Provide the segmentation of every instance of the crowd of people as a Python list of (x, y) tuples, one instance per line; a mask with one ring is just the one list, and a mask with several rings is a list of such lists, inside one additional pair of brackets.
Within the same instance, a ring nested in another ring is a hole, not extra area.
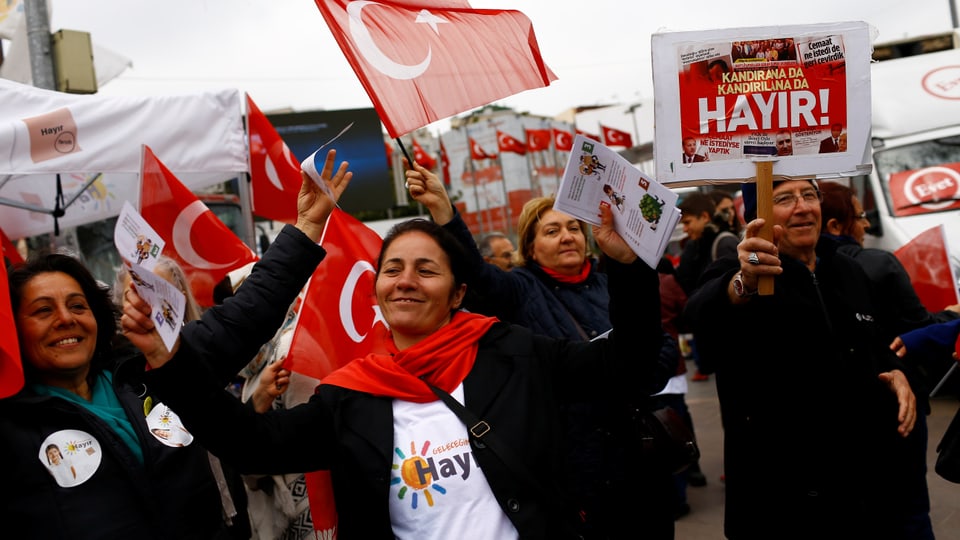
[[(499, 232), (475, 239), (435, 173), (408, 163), (406, 189), (431, 217), (400, 222), (385, 235), (375, 268), (376, 305), (390, 329), (388, 352), (355, 358), (320, 381), (300, 379), (281, 363), (305, 283), (327, 254), (320, 242), (326, 221), (353, 176), (330, 149), (318, 185), (304, 174), (296, 224), (286, 226), (269, 249), (217, 305), (202, 311), (192, 297), (184, 271), (168, 258), (154, 270), (186, 296), (185, 322), (172, 349), (159, 336), (148, 304), (123, 270), (110, 288), (98, 283), (80, 261), (66, 254), (42, 254), (7, 271), (26, 382), (21, 392), (0, 401), (0, 429), (15, 488), (0, 496), (8, 530), (17, 538), (262, 538), (303, 538), (311, 523), (303, 488), (304, 472), (329, 471), (338, 538), (449, 538), (452, 532), (470, 538), (673, 539), (676, 519), (691, 511), (686, 488), (708, 482), (696, 463), (681, 472), (666, 469), (646, 453), (636, 430), (636, 413), (662, 407), (676, 408), (693, 432), (686, 382), (715, 379), (723, 427), (724, 535), (731, 540), (770, 538), (877, 538), (933, 540), (926, 472), (928, 393), (951, 364), (960, 305), (932, 313), (923, 308), (902, 267), (890, 253), (864, 248), (865, 215), (853, 191), (839, 184), (793, 179), (773, 183), (772, 239), (761, 238), (754, 185), (743, 184), (744, 221), (727, 190), (688, 194), (679, 204), (686, 239), (677, 266), (665, 257), (655, 269), (642, 262), (614, 228), (610, 208), (602, 206), (600, 227), (555, 210), (552, 196), (530, 199), (517, 219), (515, 238)], [(696, 371), (688, 375), (679, 340), (690, 334)], [(757, 295), (760, 278), (773, 279), (774, 294)], [(247, 381), (239, 396), (228, 387), (239, 372)]]

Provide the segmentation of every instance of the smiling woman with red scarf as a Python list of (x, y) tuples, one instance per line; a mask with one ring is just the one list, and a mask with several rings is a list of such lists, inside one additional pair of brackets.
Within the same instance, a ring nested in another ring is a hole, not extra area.
[[(534, 333), (574, 341), (590, 341), (602, 335), (613, 326), (611, 298), (618, 296), (607, 261), (588, 258), (586, 223), (553, 209), (554, 197), (533, 198), (524, 205), (518, 220), (519, 265), (506, 273), (483, 261), (470, 232), (453, 206), (444, 187), (435, 174), (417, 165), (406, 173), (410, 196), (428, 208), (433, 219), (456, 237), (467, 251), (473, 273), (469, 285), (476, 294), (467, 298), (466, 308), (531, 329)], [(598, 397), (586, 393), (575, 396), (563, 405), (564, 441), (567, 463), (563, 485), (584, 518), (578, 529), (587, 540), (618, 539), (641, 523), (645, 540), (670, 540), (674, 538), (673, 478), (670, 471), (639, 454), (629, 412), (652, 408), (649, 396), (660, 391), (676, 370), (675, 361), (657, 365), (652, 377), (623, 381), (622, 387)], [(637, 351), (631, 360), (640, 363), (653, 360)], [(668, 336), (667, 346), (674, 346)]]
[[(183, 329), (174, 354), (167, 352), (152, 329), (148, 308), (136, 294), (128, 295), (122, 323), (127, 336), (143, 350), (153, 368), (147, 375), (150, 384), (180, 415), (191, 432), (221, 458), (246, 472), (274, 474), (299, 471), (330, 470), (338, 520), (337, 536), (343, 540), (387, 538), (441, 539), (450, 537), (555, 539), (577, 537), (572, 527), (578, 517), (560, 489), (566, 473), (560, 407), (573, 399), (621, 392), (625, 381), (645, 381), (651, 377), (661, 340), (658, 278), (613, 230), (609, 211), (594, 234), (607, 259), (611, 291), (610, 318), (615, 328), (607, 340), (575, 342), (539, 336), (526, 329), (460, 310), (471, 266), (458, 241), (437, 224), (415, 219), (396, 226), (384, 240), (376, 270), (376, 299), (393, 337), (388, 352), (357, 359), (325, 378), (308, 404), (256, 416), (225, 392), (214, 374), (231, 361), (241, 367), (281, 322), (286, 308), (325, 254), (316, 243), (335, 201), (306, 179), (301, 192), (297, 227), (287, 226), (235, 296)], [(348, 180), (343, 167), (333, 176), (330, 157), (323, 173), (331, 192), (339, 196)]]

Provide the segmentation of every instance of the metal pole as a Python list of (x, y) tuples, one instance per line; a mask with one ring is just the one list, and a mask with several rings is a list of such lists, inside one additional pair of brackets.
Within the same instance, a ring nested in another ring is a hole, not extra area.
[(56, 90), (56, 85), (51, 48), (51, 35), (46, 0), (23, 0), (27, 27), (29, 53), (33, 86), (50, 90)]
[(632, 115), (633, 124), (635, 137), (634, 142), (635, 145), (640, 145), (640, 140), (638, 127), (636, 113), (636, 109), (642, 107), (642, 103), (635, 103), (628, 108), (626, 112)]
[(958, 23), (958, 15), (957, 11), (956, 0), (948, 0), (950, 8), (952, 27), (956, 29), (960, 28), (960, 23)]
[(479, 234), (483, 234), (485, 231), (483, 217), (479, 201), (479, 185), (476, 173), (473, 157), (473, 150), (471, 142), (471, 136), (466, 125), (463, 125), (467, 141), (469, 163), (469, 170), (473, 180), (474, 190), (474, 196), (479, 230)]
[(236, 177), (238, 196), (240, 202), (242, 219), (242, 236), (241, 240), (256, 253), (257, 248), (255, 224), (255, 220), (252, 209), (252, 179), (248, 173), (244, 173)]

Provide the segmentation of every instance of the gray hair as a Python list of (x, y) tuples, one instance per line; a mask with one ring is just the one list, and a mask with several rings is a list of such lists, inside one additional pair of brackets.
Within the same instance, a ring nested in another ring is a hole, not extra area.
[(478, 248), (482, 257), (491, 257), (495, 256), (491, 244), (493, 240), (502, 238), (509, 240), (509, 237), (503, 233), (498, 231), (494, 231), (484, 235), (478, 243)]

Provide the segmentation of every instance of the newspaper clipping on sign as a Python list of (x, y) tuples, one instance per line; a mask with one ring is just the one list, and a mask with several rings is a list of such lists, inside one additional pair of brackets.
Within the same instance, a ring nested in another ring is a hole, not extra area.
[(577, 134), (559, 187), (554, 209), (563, 212), (594, 225), (600, 225), (600, 207), (605, 206), (611, 209), (616, 230), (644, 262), (655, 269), (681, 216), (676, 206), (678, 195), (644, 174), (616, 152), (598, 142)]
[(680, 182), (687, 184), (754, 178), (756, 161), (774, 160), (774, 174), (782, 177), (839, 176), (869, 173), (869, 159), (864, 159), (869, 141), (870, 115), (870, 37), (866, 22), (777, 27), (765, 27), (658, 34), (653, 36), (656, 141), (655, 156), (658, 179), (665, 184)]

